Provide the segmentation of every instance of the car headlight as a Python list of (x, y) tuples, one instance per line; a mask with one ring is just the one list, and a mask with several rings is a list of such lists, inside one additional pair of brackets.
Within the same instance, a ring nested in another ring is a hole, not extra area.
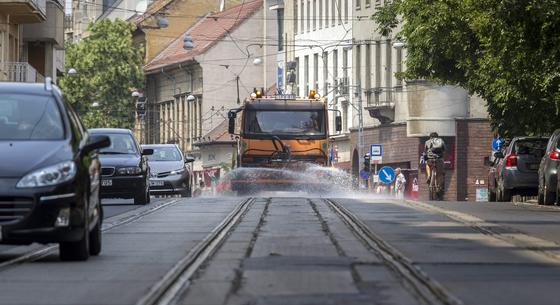
[(185, 168), (181, 168), (183, 169), (174, 170), (170, 172), (170, 175), (176, 175), (181, 174), (185, 172)]
[(72, 161), (67, 161), (61, 163), (40, 169), (30, 173), (20, 179), (16, 186), (18, 188), (27, 188), (40, 187), (51, 186), (63, 183), (72, 180), (75, 176), (77, 171), (76, 164)]
[(118, 175), (137, 175), (142, 173), (142, 169), (139, 167), (127, 167), (123, 168), (119, 168), (117, 171)]

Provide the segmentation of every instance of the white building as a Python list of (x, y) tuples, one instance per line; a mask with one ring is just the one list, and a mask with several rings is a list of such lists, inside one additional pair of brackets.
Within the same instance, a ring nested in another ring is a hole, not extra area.
[[(328, 99), (330, 109), (341, 112), (343, 125), (343, 133), (335, 137), (335, 144), (338, 148), (339, 163), (350, 163), (350, 154), (348, 133), (351, 128), (356, 126), (357, 121), (352, 118), (358, 116), (358, 101), (354, 99), (354, 89), (352, 85), (352, 30), (353, 11), (352, 0), (291, 0), (285, 2), (285, 34), (287, 50), (287, 61), (294, 61), (296, 65), (295, 76), (295, 83), (287, 87), (287, 92), (306, 97), (312, 89)], [(330, 130), (331, 134), (335, 134), (334, 127), (334, 120), (335, 112), (330, 112)], [(288, 72), (287, 80), (291, 80)]]

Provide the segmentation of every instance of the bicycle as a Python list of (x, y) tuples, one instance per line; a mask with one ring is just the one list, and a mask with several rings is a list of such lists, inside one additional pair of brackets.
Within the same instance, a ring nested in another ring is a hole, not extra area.
[[(429, 200), (435, 200), (439, 201), (443, 200), (444, 186), (443, 160), (439, 159), (429, 159), (426, 165), (430, 167), (429, 188)], [(441, 178), (438, 174), (442, 175)], [(441, 169), (442, 173), (439, 173)]]

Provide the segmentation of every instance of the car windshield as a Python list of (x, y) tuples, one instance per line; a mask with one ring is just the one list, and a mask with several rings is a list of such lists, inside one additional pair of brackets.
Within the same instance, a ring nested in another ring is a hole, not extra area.
[(0, 140), (21, 140), (25, 141), (42, 140), (60, 140), (64, 138), (64, 127), (60, 111), (55, 101), (52, 97), (26, 94), (0, 94)]
[(544, 154), (549, 139), (529, 139), (527, 140), (521, 140), (516, 142), (513, 148), (513, 152), (519, 155), (534, 155), (541, 158)]
[(110, 138), (111, 144), (109, 147), (101, 149), (100, 152), (102, 154), (137, 154), (136, 146), (134, 140), (131, 135), (127, 134), (106, 134)]
[(246, 125), (245, 132), (253, 134), (264, 134), (287, 135), (323, 135), (325, 131), (323, 112), (310, 110), (311, 111), (248, 111), (246, 118)]
[(148, 160), (151, 161), (181, 161), (182, 159), (181, 154), (177, 148), (175, 147), (148, 147), (153, 149), (154, 151), (153, 155), (148, 156)]

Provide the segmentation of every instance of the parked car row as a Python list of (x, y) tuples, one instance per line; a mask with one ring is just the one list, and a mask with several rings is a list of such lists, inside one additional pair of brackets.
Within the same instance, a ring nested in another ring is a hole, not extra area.
[(557, 177), (557, 171), (560, 164), (560, 130), (556, 130), (551, 137), (515, 137), (499, 151), (494, 153), (490, 166), (488, 178), (488, 187), (489, 201), (510, 201), (514, 195), (537, 196), (539, 204), (549, 205), (560, 202), (560, 186)]
[(136, 205), (149, 203), (151, 194), (179, 194), (186, 197), (192, 195), (191, 172), (187, 164), (195, 159), (184, 156), (177, 145), (158, 145), (140, 146), (129, 129), (86, 129), (71, 105), (66, 102), (60, 89), (47, 78), (44, 83), (0, 83), (0, 186), (0, 244), (26, 245), (34, 242), (45, 243), (59, 243), (60, 260), (86, 260), (91, 255), (98, 255), (101, 251), (101, 229), (103, 218), (102, 198), (133, 198)]

